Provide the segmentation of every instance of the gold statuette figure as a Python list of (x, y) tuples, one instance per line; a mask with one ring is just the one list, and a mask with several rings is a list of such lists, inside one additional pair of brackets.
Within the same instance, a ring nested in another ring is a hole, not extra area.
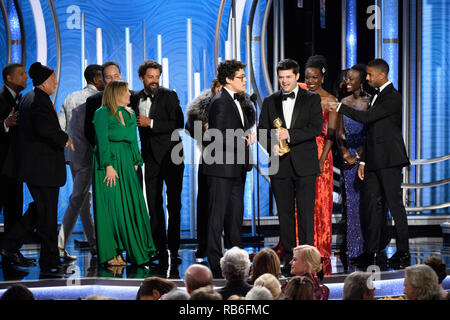
[[(279, 148), (281, 152), (286, 153), (290, 152), (290, 149), (287, 143), (286, 139), (282, 139), (284, 140), (280, 140), (279, 144)], [(280, 118), (276, 118), (273, 122), (274, 127), (278, 130), (280, 130), (282, 127), (282, 121)]]

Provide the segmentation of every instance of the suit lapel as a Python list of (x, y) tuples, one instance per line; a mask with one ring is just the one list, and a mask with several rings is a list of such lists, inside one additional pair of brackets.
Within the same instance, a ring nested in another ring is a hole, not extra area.
[[(280, 90), (274, 97), (275, 102), (275, 106), (277, 117), (281, 119), (283, 128), (286, 128), (286, 122), (283, 111), (282, 102), (282, 91)], [(273, 126), (273, 122), (271, 125)]]
[(303, 89), (299, 88), (298, 93), (296, 97), (296, 99), (292, 116), (290, 128), (293, 128), (298, 117), (300, 113), (302, 105), (301, 104), (304, 98), (304, 94)]
[(370, 105), (370, 108), (372, 108), (377, 105), (381, 100), (382, 102), (383, 97), (387, 94), (392, 91), (393, 87), (393, 84), (391, 83), (382, 90), (378, 95), (374, 103)]
[[(233, 106), (234, 113), (238, 120), (241, 127), (243, 127), (239, 111), (238, 112), (238, 107), (235, 102), (233, 98), (230, 95), (227, 90), (223, 89), (222, 90), (223, 94), (225, 95), (226, 99), (228, 99), (230, 104), (234, 105)], [(245, 123), (245, 114), (244, 116), (244, 125)]]

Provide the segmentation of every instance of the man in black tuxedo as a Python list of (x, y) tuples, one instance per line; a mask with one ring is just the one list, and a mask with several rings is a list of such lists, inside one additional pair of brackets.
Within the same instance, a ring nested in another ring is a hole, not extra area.
[(365, 244), (365, 250), (361, 256), (355, 258), (351, 263), (361, 266), (367, 266), (379, 263), (377, 255), (380, 245), (381, 231), (385, 220), (381, 210), (377, 210), (377, 201), (381, 196), (388, 205), (395, 223), (397, 251), (388, 261), (389, 265), (402, 268), (410, 264), (409, 241), (407, 217), (403, 203), (401, 186), (402, 178), (402, 168), (410, 164), (402, 135), (402, 100), (401, 96), (388, 79), (389, 65), (383, 59), (375, 59), (367, 65), (367, 78), (369, 85), (375, 88), (377, 92), (374, 96), (367, 111), (360, 111), (341, 103), (329, 107), (356, 121), (366, 124), (367, 130), (367, 137), (358, 170), (359, 177), (364, 180), (363, 198), (365, 209), (362, 221), (366, 225)]
[(222, 248), (221, 239), (223, 230), (225, 237), (224, 241), (228, 249), (235, 246), (242, 247), (241, 231), (244, 209), (244, 190), (246, 174), (251, 168), (249, 157), (249, 147), (255, 140), (255, 136), (244, 133), (251, 128), (249, 121), (239, 100), (240, 96), (245, 90), (246, 79), (244, 69), (246, 65), (239, 61), (233, 60), (226, 60), (219, 64), (217, 71), (217, 78), (223, 87), (220, 92), (215, 95), (208, 108), (208, 120), (209, 128), (205, 134), (215, 138), (203, 151), (203, 172), (207, 177), (207, 182), (209, 190), (207, 246), (206, 253), (214, 277), (221, 277), (220, 262), (222, 255)]
[[(176, 156), (178, 159), (172, 159), (172, 149), (181, 142), (177, 130), (184, 128), (184, 119), (178, 97), (175, 91), (160, 86), (159, 82), (162, 71), (162, 66), (154, 60), (147, 60), (142, 63), (138, 71), (139, 76), (144, 85), (144, 89), (133, 94), (131, 98), (131, 105), (137, 116), (141, 145), (141, 153), (145, 164), (144, 171), (147, 199), (153, 238), (157, 251), (157, 256), (152, 260), (159, 260), (160, 265), (166, 265), (168, 261), (167, 245), (171, 255), (171, 263), (176, 264), (182, 263), (178, 253), (180, 245), (180, 222), (181, 196), (184, 170), (183, 155), (182, 147)], [(168, 216), (167, 234), (163, 205), (163, 183), (166, 183), (167, 195), (166, 201)]]
[(17, 165), (16, 148), (17, 128), (19, 114), (18, 109), (19, 103), (22, 97), (20, 92), (26, 88), (28, 77), (22, 64), (16, 63), (10, 63), (3, 69), (2, 73), (4, 85), (0, 92), (0, 212), (3, 208), (4, 220), (4, 233), (8, 233), (15, 224), (19, 221), (22, 216), (23, 194), (23, 184), (17, 178), (17, 174), (16, 169)]
[(29, 210), (5, 237), (0, 248), (0, 252), (4, 258), (10, 259), (17, 264), (28, 266), (19, 250), (29, 232), (34, 232), (40, 240), (41, 247), (39, 263), (42, 271), (50, 271), (59, 270), (61, 266), (57, 244), (57, 215), (59, 188), (66, 183), (66, 172), (64, 154), (64, 147), (73, 147), (70, 137), (61, 130), (56, 110), (49, 96), (56, 91), (57, 85), (56, 77), (52, 69), (35, 62), (30, 66), (29, 75), (33, 80), (34, 90), (25, 96), (20, 106), (18, 142), (18, 177), (20, 181), (25, 181), (34, 201), (34, 210)]
[[(298, 63), (291, 59), (286, 59), (279, 62), (277, 68), (279, 83), (282, 89), (265, 98), (263, 102), (258, 129), (260, 139), (266, 135), (267, 141), (262, 140), (261, 142), (271, 156), (271, 168), (269, 172), (271, 179), (271, 187), (274, 194), (278, 212), (281, 242), (286, 253), (284, 259), (282, 271), (288, 275), (290, 268), (289, 262), (293, 257), (293, 249), (296, 245), (296, 230), (298, 230), (299, 244), (305, 244), (314, 245), (314, 209), (316, 176), (320, 172), (316, 139), (321, 134), (322, 126), (322, 112), (319, 95), (307, 91), (300, 88), (297, 82), (300, 76)], [(282, 140), (286, 140), (290, 150), (289, 152), (283, 151), (278, 144)], [(274, 121), (278, 118), (282, 120), (282, 128), (275, 131)], [(295, 222), (295, 198), (297, 202), (297, 226)], [(278, 162), (278, 167), (274, 164)]]
[[(84, 128), (84, 132), (87, 139), (93, 148), (96, 144), (95, 137), (95, 131), (93, 123), (94, 114), (102, 105), (103, 90), (99, 92), (94, 94), (86, 99), (86, 108)], [(107, 61), (102, 66), (102, 70), (104, 86), (114, 80), (122, 80), (122, 75), (118, 63), (111, 61)]]

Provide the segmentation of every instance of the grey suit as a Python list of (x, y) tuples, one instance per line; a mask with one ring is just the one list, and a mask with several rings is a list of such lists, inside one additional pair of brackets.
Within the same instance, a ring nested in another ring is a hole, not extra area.
[(89, 243), (91, 251), (95, 251), (96, 242), (94, 224), (91, 212), (91, 194), (90, 190), (91, 184), (92, 154), (92, 148), (84, 134), (84, 124), (86, 108), (86, 99), (99, 91), (92, 85), (87, 85), (84, 89), (72, 93), (68, 95), (64, 102), (59, 115), (59, 121), (62, 129), (66, 131), (73, 141), (75, 152), (68, 148), (65, 151), (65, 160), (69, 163), (73, 180), (73, 190), (69, 200), (69, 204), (65, 212), (58, 238), (58, 247), (65, 248), (72, 233), (79, 214), (83, 226), (84, 232)]

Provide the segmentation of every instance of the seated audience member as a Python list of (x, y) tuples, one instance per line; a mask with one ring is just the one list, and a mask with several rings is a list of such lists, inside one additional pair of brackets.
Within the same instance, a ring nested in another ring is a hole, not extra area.
[(195, 290), (190, 294), (190, 299), (188, 300), (222, 300), (222, 296), (217, 292), (214, 291), (212, 285), (207, 285), (209, 286), (204, 286), (199, 288)]
[(232, 295), (227, 299), (225, 300), (245, 300), (245, 297), (238, 295), (234, 294), (236, 295)]
[(319, 250), (313, 246), (307, 245), (302, 245), (297, 247), (293, 251), (293, 258), (290, 263), (291, 265), (291, 274), (299, 276), (304, 276), (310, 279), (314, 285), (314, 293), (316, 300), (328, 300), (329, 292), (329, 288), (321, 283), (319, 279), (313, 275), (322, 270), (321, 256)]
[(262, 275), (266, 273), (273, 274), (277, 279), (281, 273), (280, 266), (280, 260), (278, 256), (274, 250), (270, 248), (264, 248), (255, 255), (253, 259), (253, 263), (251, 269), (251, 278), (249, 282), (253, 284), (256, 279)]
[(404, 289), (404, 293), (406, 296), (407, 300), (441, 300), (441, 294), (437, 276), (433, 269), (427, 265), (420, 264), (405, 268)]
[(343, 292), (343, 300), (374, 300), (374, 296), (375, 288), (371, 278), (371, 274), (366, 272), (356, 271), (347, 276), (344, 283)]
[(274, 300), (280, 299), (280, 295), (282, 294), (281, 289), (280, 283), (276, 277), (272, 274), (268, 273), (265, 273), (259, 277), (254, 281), (254, 285), (257, 286), (262, 286), (266, 288), (270, 291), (272, 295)]
[(25, 286), (21, 284), (15, 284), (11, 286), (3, 293), (3, 294), (0, 299), (1, 300), (35, 300), (35, 298), (32, 292)]
[(447, 277), (446, 269), (446, 265), (441, 258), (435, 256), (431, 256), (427, 258), (426, 258), (424, 262), (424, 264), (430, 266), (435, 272), (438, 277), (438, 282), (440, 286), (440, 289), (442, 297), (445, 298), (448, 294), (448, 292), (443, 288), (442, 284), (443, 280)]
[(185, 284), (187, 293), (190, 294), (196, 289), (210, 285), (213, 286), (213, 276), (211, 270), (207, 266), (200, 264), (192, 264), (186, 269), (184, 279)]
[(285, 294), (285, 300), (317, 300), (314, 293), (315, 287), (313, 281), (309, 278), (305, 276), (295, 276), (290, 279), (285, 289), (284, 296)]
[(189, 293), (188, 295), (185, 291), (178, 288), (175, 288), (170, 291), (162, 296), (161, 299), (162, 300), (189, 300)]
[(225, 301), (228, 297), (234, 294), (245, 296), (252, 286), (247, 283), (247, 279), (249, 274), (250, 262), (248, 253), (244, 250), (238, 247), (234, 247), (229, 249), (220, 260), (220, 265), (222, 273), (226, 280), (226, 285), (218, 290), (218, 291), (222, 296)]
[(249, 290), (245, 297), (245, 300), (274, 300), (274, 299), (271, 292), (266, 288), (262, 286), (258, 286), (254, 285), (252, 289)]
[(158, 277), (149, 277), (144, 280), (139, 289), (137, 293), (136, 300), (160, 300), (161, 296), (169, 292), (173, 289), (176, 288), (176, 284), (174, 282)]
[(117, 298), (111, 297), (101, 294), (93, 294), (88, 296), (87, 296), (85, 300), (118, 300)]

